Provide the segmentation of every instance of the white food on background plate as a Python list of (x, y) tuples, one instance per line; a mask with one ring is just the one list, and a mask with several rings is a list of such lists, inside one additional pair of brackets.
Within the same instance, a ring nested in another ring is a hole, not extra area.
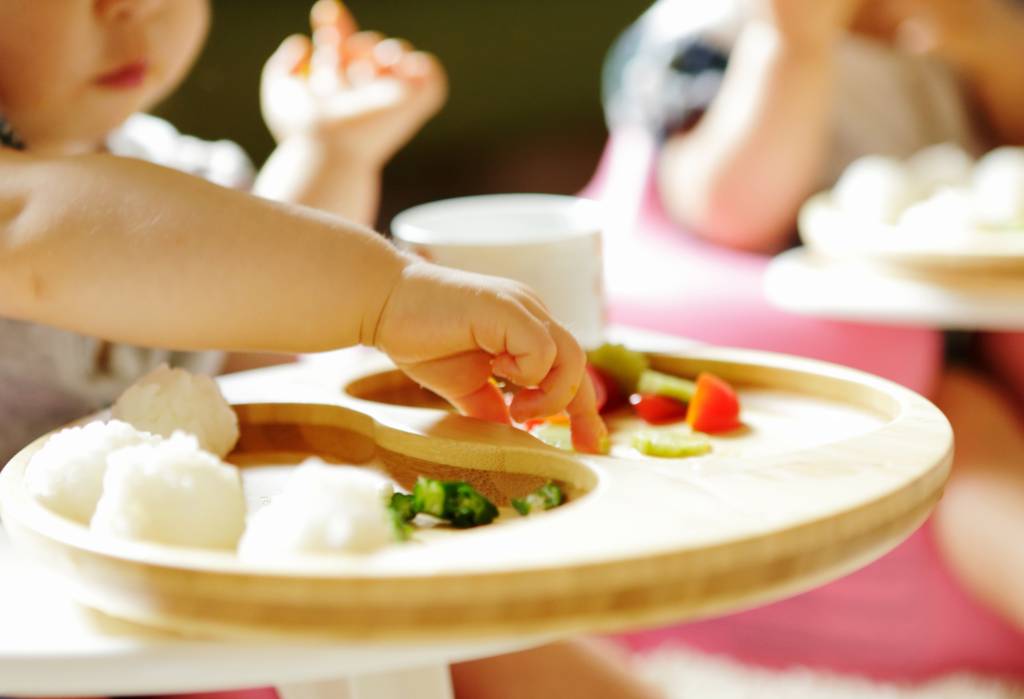
[(914, 179), (918, 192), (923, 196), (928, 196), (947, 188), (966, 188), (970, 185), (974, 163), (973, 157), (958, 145), (951, 143), (941, 143), (924, 148), (913, 155), (906, 161), (910, 176)]
[(80, 427), (72, 427), (53, 434), (31, 458), (25, 472), (25, 484), (30, 494), (51, 511), (82, 524), (88, 524), (94, 513), (103, 488), (103, 481), (108, 465), (108, 456), (121, 448), (143, 444), (152, 444), (160, 440), (158, 436), (141, 431), (124, 422), (114, 420), (107, 422), (92, 422)]
[(1024, 228), (1024, 148), (1016, 147), (1001, 147), (990, 152), (981, 158), (975, 166), (971, 188), (973, 216), (979, 224), (989, 227), (1002, 228)]
[(836, 206), (844, 212), (861, 220), (883, 223), (896, 223), (901, 213), (919, 198), (919, 189), (907, 166), (895, 158), (877, 155), (861, 157), (846, 168), (832, 192), (832, 199)]
[(195, 435), (202, 448), (220, 457), (226, 456), (237, 442), (239, 435), (237, 416), (222, 395), (215, 381), (210, 377), (162, 365), (137, 381), (122, 394), (111, 409), (113, 417), (131, 424), (140, 429), (167, 437), (177, 430)]
[(900, 217), (899, 224), (905, 231), (922, 237), (941, 238), (948, 241), (952, 241), (961, 239), (966, 240), (972, 236), (975, 225), (971, 215), (971, 199), (969, 190), (962, 188), (942, 188), (931, 196), (908, 207)]
[(91, 521), (91, 528), (95, 533), (116, 538), (187, 547), (218, 549), (234, 549), (245, 527), (245, 504), (239, 470), (200, 448), (194, 436), (178, 432), (156, 443), (125, 447), (110, 454), (101, 496)]
[(339, 552), (368, 553), (395, 542), (394, 526), (387, 508), (387, 501), (394, 490), (392, 481), (380, 474), (360, 467), (328, 465), (318, 459), (309, 459), (294, 470), (281, 493), (273, 497), (270, 504), (251, 515), (239, 547), (239, 554), (246, 559), (278, 559), (289, 555), (335, 553)]

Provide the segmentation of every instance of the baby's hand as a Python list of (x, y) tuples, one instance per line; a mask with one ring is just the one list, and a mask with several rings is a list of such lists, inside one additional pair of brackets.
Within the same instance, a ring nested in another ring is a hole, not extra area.
[(413, 50), (409, 43), (370, 32), (357, 32), (355, 22), (348, 10), (336, 0), (320, 0), (311, 8), (312, 39), (297, 34), (286, 39), (266, 64), (262, 77), (261, 101), (265, 121), (278, 143), (294, 137), (314, 139), (330, 152), (381, 165), (410, 140), (426, 121), (439, 111), (447, 96), (447, 79), (442, 67), (433, 55)]
[[(585, 354), (572, 336), (552, 318), (538, 297), (528, 288), (514, 281), (463, 272), (420, 262), (412, 262), (395, 285), (377, 321), (374, 336), (365, 340), (384, 351), (415, 381), (441, 395), (467, 415), (508, 424), (510, 415), (519, 421), (552, 415), (565, 409), (569, 412), (574, 446), (579, 451), (602, 453), (608, 451), (607, 429), (597, 412), (594, 389), (585, 371)], [(493, 374), (525, 387), (515, 395), (509, 407), (491, 378)]]

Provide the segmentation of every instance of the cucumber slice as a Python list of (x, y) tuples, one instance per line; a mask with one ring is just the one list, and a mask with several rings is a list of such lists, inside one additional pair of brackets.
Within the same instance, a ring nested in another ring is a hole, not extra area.
[(646, 455), (667, 458), (678, 458), (704, 455), (711, 451), (712, 446), (710, 441), (706, 435), (693, 433), (680, 430), (642, 430), (633, 435), (632, 447)]
[(648, 369), (642, 373), (637, 384), (636, 392), (642, 394), (654, 394), (669, 397), (687, 403), (691, 401), (696, 390), (695, 382), (675, 376)]
[(619, 344), (604, 344), (588, 353), (588, 362), (614, 380), (627, 395), (635, 391), (640, 377), (649, 367), (649, 360), (644, 354), (630, 350)]
[(554, 447), (568, 451), (573, 451), (573, 447), (570, 426), (566, 424), (543, 423), (536, 426), (530, 430), (531, 434), (544, 443)]

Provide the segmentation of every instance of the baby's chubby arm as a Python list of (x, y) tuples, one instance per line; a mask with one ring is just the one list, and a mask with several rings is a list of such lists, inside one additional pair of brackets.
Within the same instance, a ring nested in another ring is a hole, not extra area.
[(834, 76), (834, 47), (863, 0), (750, 0), (759, 9), (743, 29), (734, 48), (720, 93), (694, 130), (669, 138), (660, 157), (658, 178), (663, 200), (672, 217), (694, 232), (728, 246), (764, 252), (778, 249), (790, 235), (800, 203), (812, 192), (824, 163)]
[(491, 372), (531, 388), (516, 396), (511, 409), (518, 418), (546, 416), (569, 406), (579, 447), (595, 451), (604, 435), (580, 348), (529, 291), (515, 283), (439, 268), (407, 257), (370, 230), (326, 214), (261, 199), (148, 163), (104, 155), (50, 158), (0, 150), (0, 316), (40, 322), (121, 342), (189, 350), (216, 348), (245, 351), (311, 352), (361, 343), (381, 348), (412, 376), (472, 415), (507, 421), (505, 405), (490, 380)]

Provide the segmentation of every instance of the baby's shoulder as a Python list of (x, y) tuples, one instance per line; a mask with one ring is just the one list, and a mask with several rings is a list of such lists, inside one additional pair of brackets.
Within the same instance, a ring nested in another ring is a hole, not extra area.
[(205, 179), (219, 185), (239, 189), (249, 189), (252, 185), (255, 173), (252, 163), (242, 148), (235, 143), (227, 140), (207, 141), (181, 133), (170, 123), (158, 117), (142, 113), (133, 115), (107, 138), (108, 151), (116, 155), (144, 160), (185, 172)]

